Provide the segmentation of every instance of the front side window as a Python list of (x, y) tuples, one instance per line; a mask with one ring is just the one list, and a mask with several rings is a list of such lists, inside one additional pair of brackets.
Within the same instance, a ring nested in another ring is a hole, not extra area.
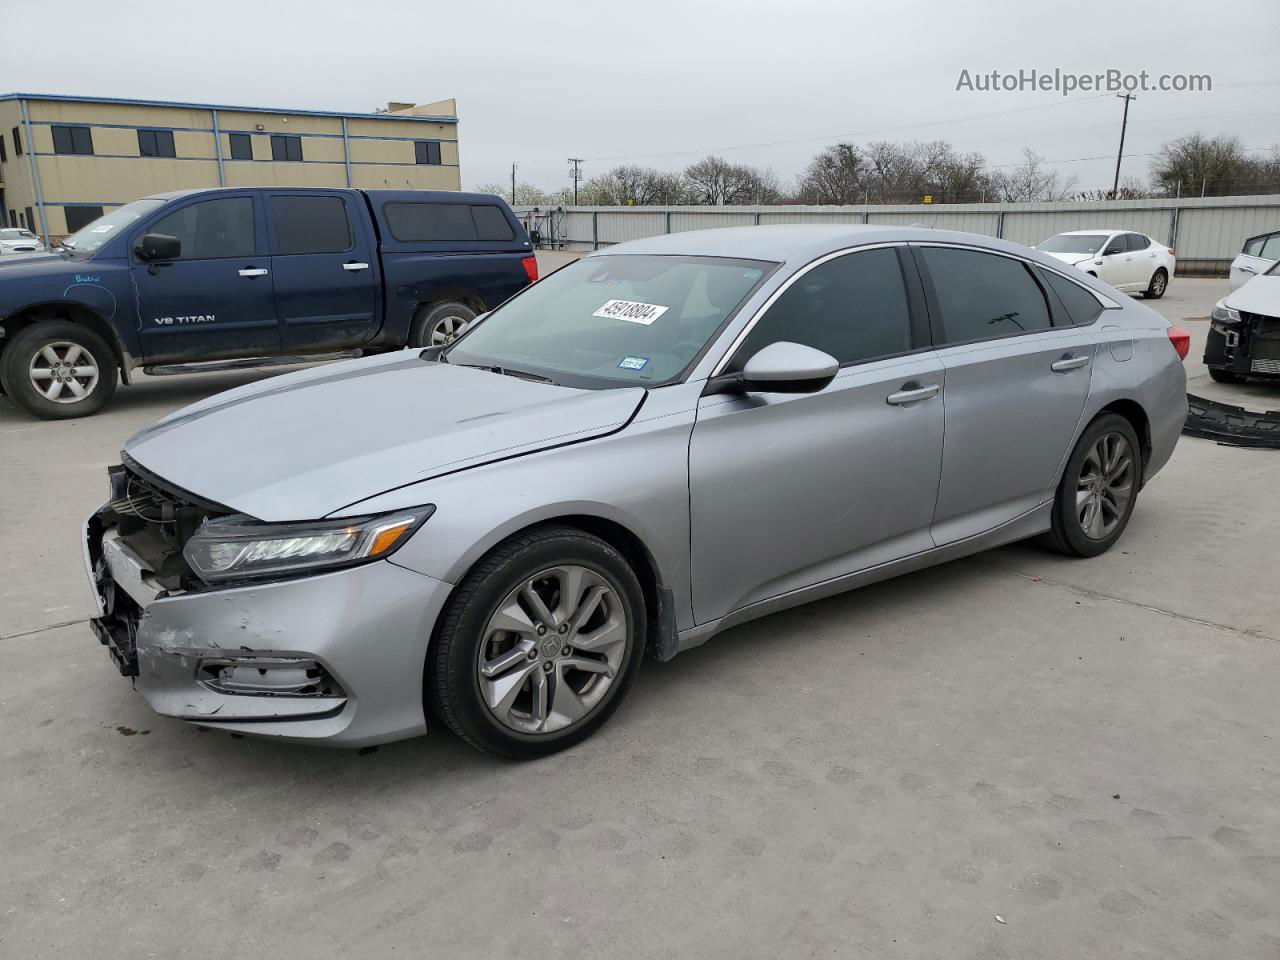
[(1108, 238), (1108, 234), (1059, 234), (1041, 243), (1037, 248), (1043, 252), (1054, 253), (1091, 255), (1097, 253)]
[(168, 130), (140, 129), (137, 131), (140, 156), (151, 157), (174, 158), (176, 154), (173, 131)]
[(1026, 265), (1010, 257), (968, 250), (924, 246), (921, 251), (929, 273), (940, 312), (944, 339), (947, 344), (962, 343), (1048, 329), (1051, 325), (1049, 310), (1043, 293)]
[(896, 250), (888, 248), (846, 254), (809, 270), (790, 285), (755, 324), (736, 353), (729, 370), (740, 371), (753, 354), (776, 341), (796, 342), (825, 352), (844, 365), (903, 353), (912, 349), (910, 314), (905, 286)]
[(79, 252), (94, 252), (120, 232), (141, 218), (154, 212), (164, 205), (165, 201), (157, 199), (141, 199), (111, 210), (99, 219), (85, 225), (62, 242), (61, 246)]
[(303, 160), (301, 136), (297, 135), (285, 135), (273, 134), (270, 139), (272, 159), (276, 161), (290, 161), (299, 162)]
[(1103, 256), (1111, 256), (1125, 253), (1128, 249), (1128, 245), (1124, 234), (1119, 234), (1109, 240), (1103, 252)]
[(441, 143), (433, 141), (415, 141), (415, 158), (417, 164), (441, 165), (442, 161), (441, 156)]
[(146, 232), (176, 237), (181, 243), (180, 260), (211, 259), (253, 255), (255, 251), (253, 200), (247, 196), (206, 200), (188, 205), (153, 224)]
[(344, 201), (340, 197), (322, 196), (274, 196), (270, 200), (275, 237), (275, 253), (279, 255), (293, 255), (342, 252), (351, 248), (351, 233)]
[(246, 133), (231, 133), (229, 137), (231, 160), (253, 160), (251, 135)]
[(56, 125), (51, 128), (55, 154), (80, 155), (90, 155), (94, 153), (90, 128), (82, 126), (62, 126)]
[(475, 324), (443, 357), (450, 363), (482, 366), (545, 377), (570, 386), (601, 388), (630, 384), (657, 385), (678, 379), (776, 265), (768, 262), (710, 257), (631, 255), (585, 257), (534, 284)]

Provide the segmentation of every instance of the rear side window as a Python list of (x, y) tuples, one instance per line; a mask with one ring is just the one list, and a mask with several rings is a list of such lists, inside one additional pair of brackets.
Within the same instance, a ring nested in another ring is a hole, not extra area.
[(1280, 233), (1273, 234), (1266, 238), (1260, 249), (1260, 253), (1256, 254), (1261, 258), (1275, 260), (1280, 259)]
[(945, 343), (951, 344), (995, 338), (1047, 329), (1052, 325), (1044, 294), (1027, 267), (1020, 261), (1008, 257), (966, 250), (926, 247), (921, 251), (929, 273), (940, 310)]
[(1150, 239), (1145, 236), (1136, 234), (1127, 234), (1128, 244), (1128, 251), (1135, 252), (1146, 250), (1151, 244)]
[(503, 211), (495, 205), (455, 203), (389, 202), (383, 205), (383, 213), (392, 236), (400, 242), (424, 242), (509, 241), (515, 238), (514, 232)]
[(152, 225), (147, 232), (175, 236), (181, 243), (180, 260), (209, 259), (253, 255), (255, 251), (253, 200), (247, 196), (206, 200), (188, 205)]
[(275, 254), (280, 255), (292, 255), (343, 252), (351, 248), (351, 233), (344, 201), (341, 197), (321, 196), (274, 196), (270, 200), (275, 234)]
[(911, 329), (907, 295), (897, 255), (893, 249), (884, 248), (845, 255), (811, 269), (787, 288), (749, 332), (734, 358), (732, 369), (738, 372), (756, 352), (777, 341), (797, 342), (825, 352), (844, 365), (902, 353), (911, 350)]
[(1103, 309), (1102, 305), (1093, 294), (1081, 286), (1049, 270), (1044, 270), (1040, 273), (1046, 280), (1049, 286), (1062, 302), (1072, 322), (1077, 325), (1086, 325), (1092, 323)]

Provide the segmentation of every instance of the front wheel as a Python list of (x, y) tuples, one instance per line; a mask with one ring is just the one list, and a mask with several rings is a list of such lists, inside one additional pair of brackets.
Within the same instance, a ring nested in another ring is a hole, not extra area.
[(114, 354), (102, 338), (88, 328), (68, 320), (54, 320), (35, 323), (19, 331), (0, 355), (0, 377), (6, 394), (22, 408), (42, 419), (68, 419), (94, 414), (107, 403), (116, 390), (118, 375)]
[(419, 307), (413, 319), (408, 345), (412, 347), (443, 347), (451, 344), (463, 334), (477, 315), (475, 311), (462, 303), (452, 302), (443, 302)]
[(1166, 291), (1168, 282), (1168, 274), (1163, 268), (1159, 268), (1153, 275), (1149, 283), (1148, 287), (1143, 293), (1144, 298), (1151, 299), (1158, 299), (1162, 298)]
[(526, 759), (557, 752), (582, 741), (602, 725), (621, 702), (642, 658), (646, 627), (644, 599), (634, 571), (618, 551), (600, 539), (571, 527), (543, 527), (512, 538), (495, 549), (463, 580), (446, 608), (429, 657), (426, 686), (427, 702), (454, 732), (477, 748), (507, 759)]
[(1105, 414), (1097, 419), (1085, 430), (1068, 461), (1054, 501), (1051, 530), (1044, 537), (1045, 544), (1058, 552), (1079, 557), (1092, 557), (1104, 553), (1119, 539), (1132, 515), (1142, 477), (1142, 455), (1137, 435), (1128, 420), (1116, 414)]

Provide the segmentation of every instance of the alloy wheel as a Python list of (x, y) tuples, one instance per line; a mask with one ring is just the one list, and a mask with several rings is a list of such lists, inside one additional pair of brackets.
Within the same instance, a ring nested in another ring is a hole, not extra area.
[(464, 317), (451, 315), (440, 318), (432, 327), (429, 339), (429, 346), (446, 346), (453, 343), (469, 326), (470, 321)]
[(1162, 273), (1157, 273), (1153, 279), (1151, 286), (1153, 294), (1158, 297), (1164, 292), (1166, 284), (1166, 276)]
[(482, 702), (492, 717), (502, 726), (526, 734), (550, 734), (578, 724), (603, 700), (623, 668), (627, 652), (628, 626), (617, 586), (600, 573), (579, 565), (562, 565), (539, 571), (510, 592), (487, 621), (478, 651), (477, 669)]
[(29, 376), (34, 389), (44, 398), (55, 403), (66, 404), (77, 403), (90, 395), (98, 384), (100, 373), (98, 365), (91, 353), (82, 346), (70, 341), (61, 340), (44, 345), (33, 357), (29, 366)]
[(1119, 433), (1104, 433), (1090, 449), (1083, 462), (1077, 484), (1076, 503), (1078, 521), (1084, 534), (1092, 540), (1104, 540), (1112, 534), (1123, 519), (1134, 492), (1135, 470), (1135, 459), (1128, 439)]

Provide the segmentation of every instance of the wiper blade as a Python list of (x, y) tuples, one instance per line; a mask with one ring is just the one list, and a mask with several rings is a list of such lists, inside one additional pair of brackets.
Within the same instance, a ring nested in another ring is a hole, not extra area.
[(479, 369), (498, 374), (544, 383), (554, 384), (556, 382), (551, 378), (537, 374), (496, 365), (480, 364), (466, 364), (449, 361), (451, 365)]

